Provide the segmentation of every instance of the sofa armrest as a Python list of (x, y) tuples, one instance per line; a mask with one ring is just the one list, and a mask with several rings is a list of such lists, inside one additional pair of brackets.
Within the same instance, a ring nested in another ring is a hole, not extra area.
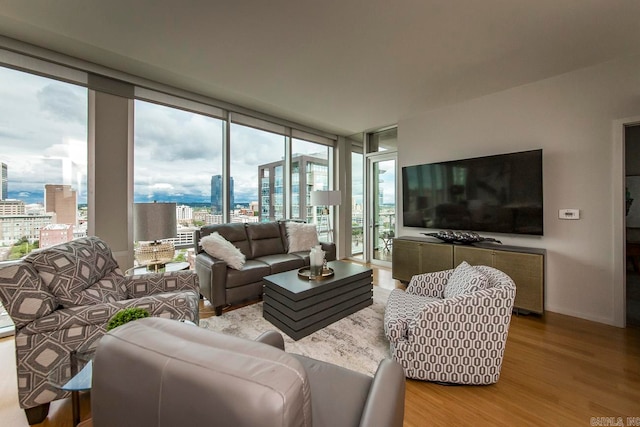
[(439, 298), (444, 298), (444, 289), (454, 270), (452, 269), (415, 275), (411, 279), (406, 289), (407, 293), (426, 297)]
[(50, 314), (32, 322), (21, 330), (28, 335), (34, 334), (55, 333), (67, 329), (91, 326), (96, 326), (106, 331), (106, 326), (111, 317), (121, 310), (132, 307), (138, 307), (146, 309), (152, 316), (169, 317), (179, 320), (184, 319), (193, 321), (197, 323), (199, 319), (198, 302), (198, 293), (184, 291), (182, 292), (170, 292), (114, 302), (74, 307), (57, 310)]
[(392, 343), (396, 343), (407, 340), (410, 326), (415, 322), (415, 318), (424, 310), (425, 305), (438, 300), (438, 298), (426, 297), (408, 293), (401, 289), (393, 289), (388, 298), (384, 315), (384, 329), (387, 339)]
[(325, 259), (328, 261), (332, 261), (336, 260), (337, 255), (336, 248), (336, 244), (332, 242), (320, 242), (322, 250), (325, 251)]
[(255, 341), (267, 344), (280, 349), (284, 351), (285, 350), (284, 345), (284, 340), (283, 336), (279, 332), (272, 330), (263, 333), (256, 338)]
[[(504, 346), (511, 318), (515, 293), (515, 289), (501, 286), (496, 286), (491, 288), (468, 294), (431, 302), (426, 304), (422, 312), (408, 323), (409, 341), (415, 341), (416, 337), (428, 335), (430, 344), (426, 346), (432, 348), (439, 347), (435, 343), (444, 338), (440, 335), (434, 333), (434, 331), (447, 329), (446, 340), (457, 339), (461, 342), (481, 342), (483, 348)], [(448, 326), (455, 323), (462, 325), (458, 328), (452, 328)], [(460, 317), (463, 313), (466, 320), (462, 322)]]
[(205, 252), (196, 255), (195, 265), (195, 269), (199, 279), (200, 293), (203, 296), (215, 307), (223, 307), (226, 303), (226, 293), (227, 263), (217, 258), (211, 256)]
[(152, 274), (147, 274), (140, 276), (124, 276), (124, 283), (127, 289), (127, 299), (136, 298), (167, 292), (188, 291), (199, 292), (198, 278), (194, 271), (182, 271)]
[(375, 375), (366, 401), (361, 420), (360, 426), (365, 427), (400, 427), (403, 425), (404, 413), (405, 389), (405, 378), (404, 371), (398, 363), (390, 359), (383, 359), (380, 363)]

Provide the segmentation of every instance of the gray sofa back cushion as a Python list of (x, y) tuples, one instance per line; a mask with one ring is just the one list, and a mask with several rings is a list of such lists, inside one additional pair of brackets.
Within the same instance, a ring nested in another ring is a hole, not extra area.
[(269, 222), (267, 223), (255, 223), (247, 226), (247, 235), (249, 236), (253, 258), (269, 255), (286, 253), (283, 242), (279, 223), (275, 222)]

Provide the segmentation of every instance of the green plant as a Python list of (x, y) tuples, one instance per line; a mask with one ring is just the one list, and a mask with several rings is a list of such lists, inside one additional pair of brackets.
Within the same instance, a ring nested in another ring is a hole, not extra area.
[(146, 309), (134, 307), (132, 307), (120, 311), (113, 316), (109, 321), (107, 325), (107, 332), (130, 321), (142, 318), (149, 317), (150, 315)]

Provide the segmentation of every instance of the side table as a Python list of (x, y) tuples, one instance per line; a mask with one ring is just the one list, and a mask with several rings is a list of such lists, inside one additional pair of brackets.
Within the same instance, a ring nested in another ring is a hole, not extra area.
[(57, 367), (50, 373), (49, 382), (54, 386), (62, 390), (71, 392), (72, 402), (72, 406), (73, 426), (77, 426), (80, 422), (80, 416), (79, 393), (82, 391), (87, 391), (91, 389), (92, 379), (92, 360), (95, 354), (96, 347), (99, 339), (83, 346), (79, 349), (70, 353), (60, 361)]
[[(171, 262), (166, 264), (164, 269), (159, 270), (157, 273), (172, 272), (186, 270), (188, 270), (190, 266), (188, 262)], [(126, 270), (124, 274), (128, 276), (137, 275), (154, 274), (157, 272), (149, 271), (144, 265), (139, 267), (134, 267)]]

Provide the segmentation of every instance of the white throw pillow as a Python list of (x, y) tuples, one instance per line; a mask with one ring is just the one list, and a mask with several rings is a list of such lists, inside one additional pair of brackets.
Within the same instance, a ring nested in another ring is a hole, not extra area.
[(229, 267), (239, 270), (244, 266), (246, 259), (245, 255), (236, 247), (217, 232), (214, 232), (204, 237), (199, 241), (204, 251), (213, 257), (218, 258), (226, 262)]
[(464, 294), (467, 294), (479, 291), (487, 288), (488, 282), (488, 278), (482, 273), (470, 265), (465, 261), (464, 261), (456, 267), (446, 284), (444, 290), (444, 297), (449, 298)]
[(286, 222), (287, 235), (289, 244), (288, 254), (289, 253), (308, 251), (313, 247), (319, 244), (317, 230), (315, 224), (310, 224), (295, 222)]

